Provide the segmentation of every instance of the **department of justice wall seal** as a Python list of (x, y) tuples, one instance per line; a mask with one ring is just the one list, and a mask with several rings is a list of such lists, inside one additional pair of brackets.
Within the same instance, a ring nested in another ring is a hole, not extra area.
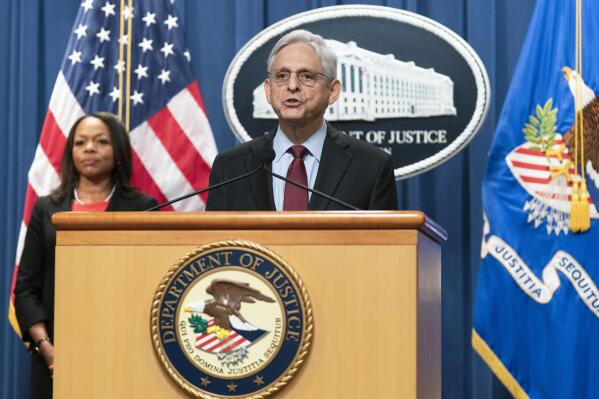
[(324, 118), (338, 131), (376, 146), (391, 155), (397, 179), (405, 179), (422, 173), (441, 165), (465, 148), (481, 127), (489, 108), (491, 92), (488, 76), (484, 65), (474, 49), (459, 35), (440, 23), (424, 16), (397, 8), (360, 4), (351, 4), (318, 8), (297, 14), (271, 24), (248, 41), (238, 52), (231, 62), (223, 82), (222, 98), (225, 115), (232, 132), (243, 142), (251, 140), (275, 129), (277, 125), (277, 116), (265, 97), (264, 82), (268, 76), (266, 63), (271, 49), (282, 36), (296, 29), (305, 29), (321, 36), (337, 57), (337, 74), (341, 88), (337, 101), (327, 107)]
[(186, 391), (194, 396), (207, 399), (216, 397), (263, 398), (282, 389), (295, 374), (308, 355), (313, 329), (311, 304), (306, 289), (296, 271), (280, 257), (268, 249), (247, 241), (223, 241), (203, 246), (187, 254), (172, 266), (158, 286), (151, 308), (151, 334), (156, 353), (167, 373)]

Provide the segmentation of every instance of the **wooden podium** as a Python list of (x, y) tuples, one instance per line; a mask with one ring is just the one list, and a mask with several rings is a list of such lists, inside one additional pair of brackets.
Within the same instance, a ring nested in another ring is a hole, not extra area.
[(150, 330), (150, 309), (157, 286), (169, 268), (188, 252), (201, 245), (222, 240), (243, 239), (262, 245), (284, 258), (300, 275), (309, 292), (314, 316), (314, 334), (309, 358), (298, 373), (275, 398), (427, 398), (441, 398), (441, 293), (440, 244), (446, 237), (445, 231), (420, 212), (408, 211), (378, 212), (222, 212), (188, 213), (169, 212), (59, 213), (52, 218), (58, 230), (56, 255), (55, 358), (54, 398), (189, 398), (166, 373), (154, 352)]

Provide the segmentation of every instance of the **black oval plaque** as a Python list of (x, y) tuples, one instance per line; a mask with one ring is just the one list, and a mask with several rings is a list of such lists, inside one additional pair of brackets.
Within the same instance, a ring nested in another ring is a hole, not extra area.
[(295, 15), (279, 22), (260, 32), (241, 49), (230, 65), (223, 86), (223, 104), (229, 125), (241, 141), (248, 141), (276, 127), (276, 116), (266, 101), (262, 85), (266, 76), (266, 60), (271, 49), (281, 36), (294, 29), (305, 29), (321, 35), (334, 50), (338, 58), (337, 78), (342, 82), (342, 92), (337, 102), (328, 108), (325, 118), (339, 130), (377, 146), (392, 154), (396, 180), (416, 175), (441, 164), (465, 147), (482, 125), (489, 104), (490, 92), (486, 70), (473, 49), (458, 35), (446, 27), (428, 18), (406, 11), (380, 6), (351, 5), (326, 7)]

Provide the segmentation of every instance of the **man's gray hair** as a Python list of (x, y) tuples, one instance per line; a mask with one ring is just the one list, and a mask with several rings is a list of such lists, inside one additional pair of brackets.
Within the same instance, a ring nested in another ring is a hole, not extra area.
[(314, 34), (306, 30), (294, 30), (281, 37), (270, 52), (267, 62), (268, 73), (272, 72), (272, 65), (275, 54), (276, 56), (282, 48), (288, 45), (298, 43), (304, 43), (311, 46), (315, 51), (319, 57), (325, 75), (329, 77), (331, 81), (336, 79), (337, 65), (337, 58), (334, 52), (329, 48), (324, 40), (320, 35)]

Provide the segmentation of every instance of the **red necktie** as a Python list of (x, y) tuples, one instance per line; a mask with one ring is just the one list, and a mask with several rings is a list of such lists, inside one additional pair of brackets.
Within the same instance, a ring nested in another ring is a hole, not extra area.
[[(303, 158), (307, 151), (305, 147), (301, 145), (293, 145), (287, 150), (294, 158), (288, 169), (287, 178), (296, 182), (303, 184), (307, 186), (307, 176)], [(283, 210), (292, 211), (300, 211), (308, 209), (308, 192), (302, 188), (297, 187), (289, 183), (286, 183), (284, 193), (284, 203)]]

